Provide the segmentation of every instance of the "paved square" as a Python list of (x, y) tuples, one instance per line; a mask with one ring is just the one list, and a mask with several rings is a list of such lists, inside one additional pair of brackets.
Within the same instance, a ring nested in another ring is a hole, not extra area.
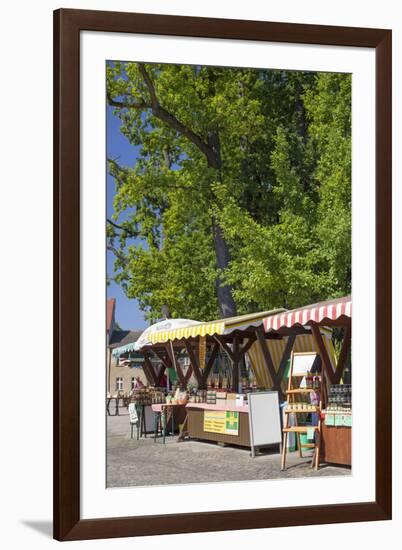
[(120, 408), (120, 416), (107, 416), (107, 487), (118, 487), (200, 483), (226, 481), (264, 480), (279, 478), (291, 478), (351, 475), (351, 470), (346, 468), (322, 465), (317, 472), (310, 468), (310, 452), (304, 452), (305, 458), (300, 459), (297, 452), (288, 454), (286, 471), (280, 472), (280, 456), (277, 449), (264, 451), (252, 460), (249, 449), (228, 446), (222, 447), (217, 444), (191, 440), (177, 442), (177, 436), (166, 438), (165, 446), (159, 437), (155, 443), (152, 436), (138, 440), (130, 438), (129, 416), (126, 409)]

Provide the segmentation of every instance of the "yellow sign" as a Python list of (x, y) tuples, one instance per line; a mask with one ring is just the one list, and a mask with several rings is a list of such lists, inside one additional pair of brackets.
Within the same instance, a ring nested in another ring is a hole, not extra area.
[(206, 338), (205, 336), (201, 336), (199, 340), (199, 358), (200, 368), (203, 369), (205, 368), (206, 350)]
[(204, 431), (214, 433), (218, 433), (238, 436), (239, 424), (239, 413), (235, 411), (207, 411), (207, 409), (204, 413)]

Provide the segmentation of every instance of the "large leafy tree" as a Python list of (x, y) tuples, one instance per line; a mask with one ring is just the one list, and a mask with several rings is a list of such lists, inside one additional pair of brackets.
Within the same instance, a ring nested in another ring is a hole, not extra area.
[[(350, 194), (350, 109), (350, 81), (349, 76), (291, 72), (132, 63), (111, 63), (107, 69), (107, 99), (121, 121), (121, 130), (138, 151), (134, 168), (126, 168), (110, 158), (109, 168), (116, 181), (114, 216), (108, 226), (109, 247), (115, 252), (116, 279), (125, 287), (128, 296), (137, 298), (151, 320), (160, 317), (163, 305), (168, 307), (172, 316), (211, 318), (282, 305), (291, 306), (345, 290), (350, 278), (346, 272), (350, 267)], [(336, 247), (331, 247), (330, 228), (336, 222)], [(325, 214), (332, 209), (332, 222)]]
[(318, 243), (317, 252), (321, 269), (327, 276), (326, 293), (332, 295), (351, 292), (351, 127), (351, 75), (321, 73), (318, 77), (316, 91), (306, 93), (304, 100), (308, 117), (310, 122), (309, 129), (313, 145), (317, 152), (317, 164), (313, 176), (316, 182), (319, 195), (317, 207), (317, 224), (315, 228), (314, 237)]

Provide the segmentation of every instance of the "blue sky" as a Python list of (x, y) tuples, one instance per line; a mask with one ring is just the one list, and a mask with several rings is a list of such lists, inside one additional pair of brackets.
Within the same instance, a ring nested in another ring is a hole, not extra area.
[[(137, 148), (131, 145), (124, 135), (120, 131), (120, 122), (119, 118), (113, 115), (113, 109), (107, 105), (107, 134), (106, 139), (107, 157), (115, 159), (123, 166), (134, 166), (136, 159)], [(139, 308), (137, 300), (127, 298), (119, 285), (112, 281), (107, 288), (107, 296), (116, 298), (116, 320), (122, 329), (142, 329), (148, 326), (143, 313)], [(110, 218), (113, 212), (113, 200), (115, 188), (114, 179), (107, 173), (107, 217)], [(112, 252), (107, 251), (107, 272), (109, 276), (113, 276), (113, 270), (114, 256)], [(120, 221), (125, 218), (121, 217)]]

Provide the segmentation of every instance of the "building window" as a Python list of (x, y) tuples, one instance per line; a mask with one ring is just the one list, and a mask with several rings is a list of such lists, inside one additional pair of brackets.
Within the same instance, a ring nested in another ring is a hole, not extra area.
[(116, 380), (116, 390), (118, 391), (122, 391), (123, 389), (123, 378), (121, 377), (117, 377)]

